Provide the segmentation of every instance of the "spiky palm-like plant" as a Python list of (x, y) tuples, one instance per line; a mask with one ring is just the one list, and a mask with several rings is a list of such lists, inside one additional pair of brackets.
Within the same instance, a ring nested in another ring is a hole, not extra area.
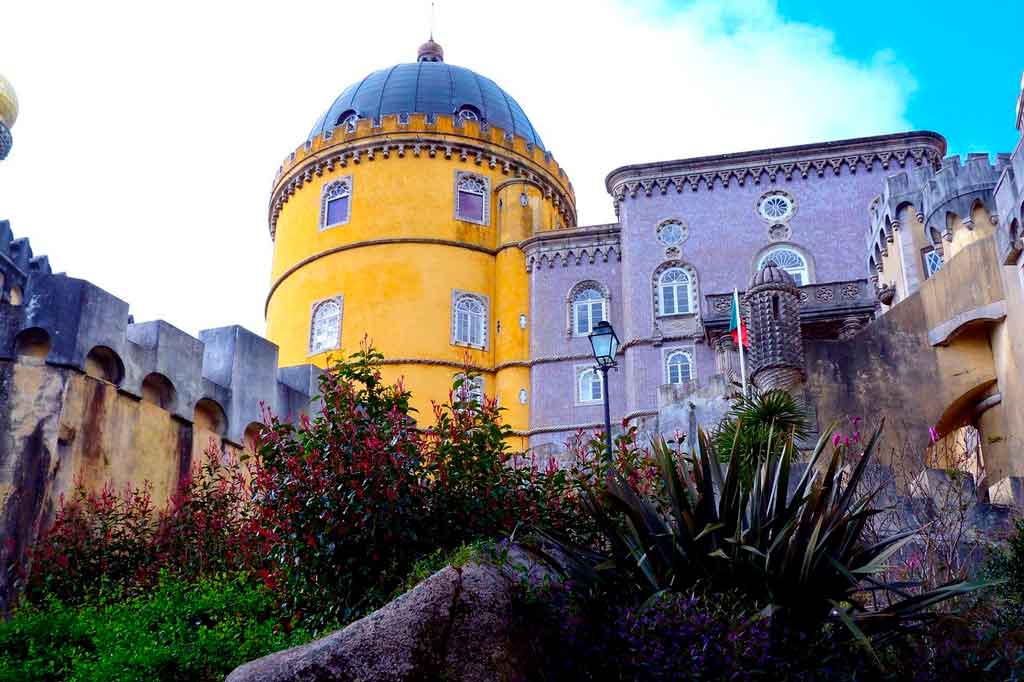
[[(793, 432), (785, 434), (779, 448), (774, 441), (777, 432), (769, 430), (765, 456), (754, 464), (749, 482), (740, 475), (743, 437), (735, 436), (725, 472), (710, 438), (702, 432), (695, 450), (682, 457), (659, 438), (651, 444), (661, 469), (662, 494), (658, 500), (639, 495), (618, 472), (610, 470), (601, 489), (583, 491), (584, 503), (596, 522), (609, 552), (569, 546), (552, 535), (541, 535), (559, 551), (551, 553), (540, 543), (534, 548), (579, 584), (629, 590), (641, 599), (667, 590), (686, 591), (699, 582), (713, 590), (737, 589), (760, 603), (767, 601), (773, 617), (791, 627), (815, 629), (828, 620), (841, 621), (862, 644), (892, 635), (934, 617), (931, 606), (979, 587), (959, 581), (920, 594), (908, 594), (906, 586), (887, 583), (879, 577), (889, 559), (914, 538), (915, 531), (902, 532), (870, 545), (863, 540), (866, 523), (881, 511), (873, 507), (874, 493), (858, 494), (880, 430), (867, 443), (862, 457), (847, 475), (842, 469), (844, 448), (834, 446), (831, 455), (825, 455), (832, 429), (821, 435), (805, 469), (796, 481), (789, 480), (794, 455)], [(892, 597), (889, 607), (870, 610), (862, 595), (880, 591)]]

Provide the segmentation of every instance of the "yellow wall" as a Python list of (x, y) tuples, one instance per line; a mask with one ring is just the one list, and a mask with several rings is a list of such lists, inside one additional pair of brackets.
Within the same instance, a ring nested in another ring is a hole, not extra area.
[[(274, 260), (266, 311), (268, 338), (279, 346), (282, 367), (310, 362), (324, 367), (332, 353), (308, 354), (312, 306), (327, 297), (343, 297), (341, 353), (351, 354), (367, 336), (386, 357), (385, 378), (404, 378), (422, 423), (431, 421), (431, 401), (446, 400), (454, 375), (467, 364), (483, 374), (486, 394), (497, 396), (508, 423), (517, 431), (528, 428), (528, 406), (520, 403), (520, 390), (530, 391), (528, 366), (529, 326), (521, 327), (520, 316), (529, 314), (528, 280), (520, 242), (537, 232), (571, 224), (575, 215), (571, 186), (559, 167), (538, 149), (528, 150), (520, 137), (506, 142), (500, 129), (482, 132), (475, 122), (454, 130), (448, 117), (439, 117), (436, 126), (427, 126), (422, 117), (412, 116), (409, 126), (398, 126), (393, 117), (386, 117), (380, 130), (361, 120), (356, 132), (325, 140), (318, 137), (308, 149), (300, 149), (279, 175), (272, 201), (272, 216), (276, 216)], [(454, 289), (485, 296), (489, 303), (487, 348), (477, 349), (451, 344), (451, 307)], [(458, 171), (485, 176), (491, 183), (489, 224), (483, 225), (455, 219), (455, 190)], [(344, 225), (320, 230), (321, 189), (342, 176), (351, 180), (350, 220)], [(412, 140), (422, 145), (418, 156), (407, 146), (400, 155), (394, 145)], [(483, 150), (479, 164), (474, 152), (461, 159), (459, 144)], [(386, 158), (377, 147), (371, 161), (366, 147), (383, 143), (392, 147)], [(324, 167), (325, 162), (338, 156), (347, 153), (344, 166)], [(456, 145), (449, 159), (444, 152), (445, 145)], [(439, 145), (433, 158), (427, 151), (429, 144)]]

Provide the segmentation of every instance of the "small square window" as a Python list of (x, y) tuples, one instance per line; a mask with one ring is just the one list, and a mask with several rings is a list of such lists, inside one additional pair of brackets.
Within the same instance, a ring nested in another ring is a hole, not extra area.
[(483, 196), (467, 191), (459, 190), (459, 215), (460, 219), (483, 222)]
[(349, 197), (347, 196), (340, 197), (328, 200), (327, 205), (327, 224), (328, 226), (347, 222), (348, 217)]

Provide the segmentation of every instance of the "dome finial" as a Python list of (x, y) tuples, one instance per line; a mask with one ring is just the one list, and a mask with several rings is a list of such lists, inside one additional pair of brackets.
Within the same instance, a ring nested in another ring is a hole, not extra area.
[(432, 34), (430, 38), (418, 48), (417, 57), (417, 62), (444, 62), (444, 53), (442, 47), (433, 39)]

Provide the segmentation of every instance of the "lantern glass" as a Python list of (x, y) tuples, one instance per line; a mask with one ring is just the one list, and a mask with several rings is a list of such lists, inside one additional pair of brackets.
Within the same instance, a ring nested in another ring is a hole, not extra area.
[(600, 321), (593, 329), (589, 336), (596, 362), (601, 367), (607, 367), (615, 364), (615, 358), (619, 342), (614, 330), (610, 324), (606, 321)]

